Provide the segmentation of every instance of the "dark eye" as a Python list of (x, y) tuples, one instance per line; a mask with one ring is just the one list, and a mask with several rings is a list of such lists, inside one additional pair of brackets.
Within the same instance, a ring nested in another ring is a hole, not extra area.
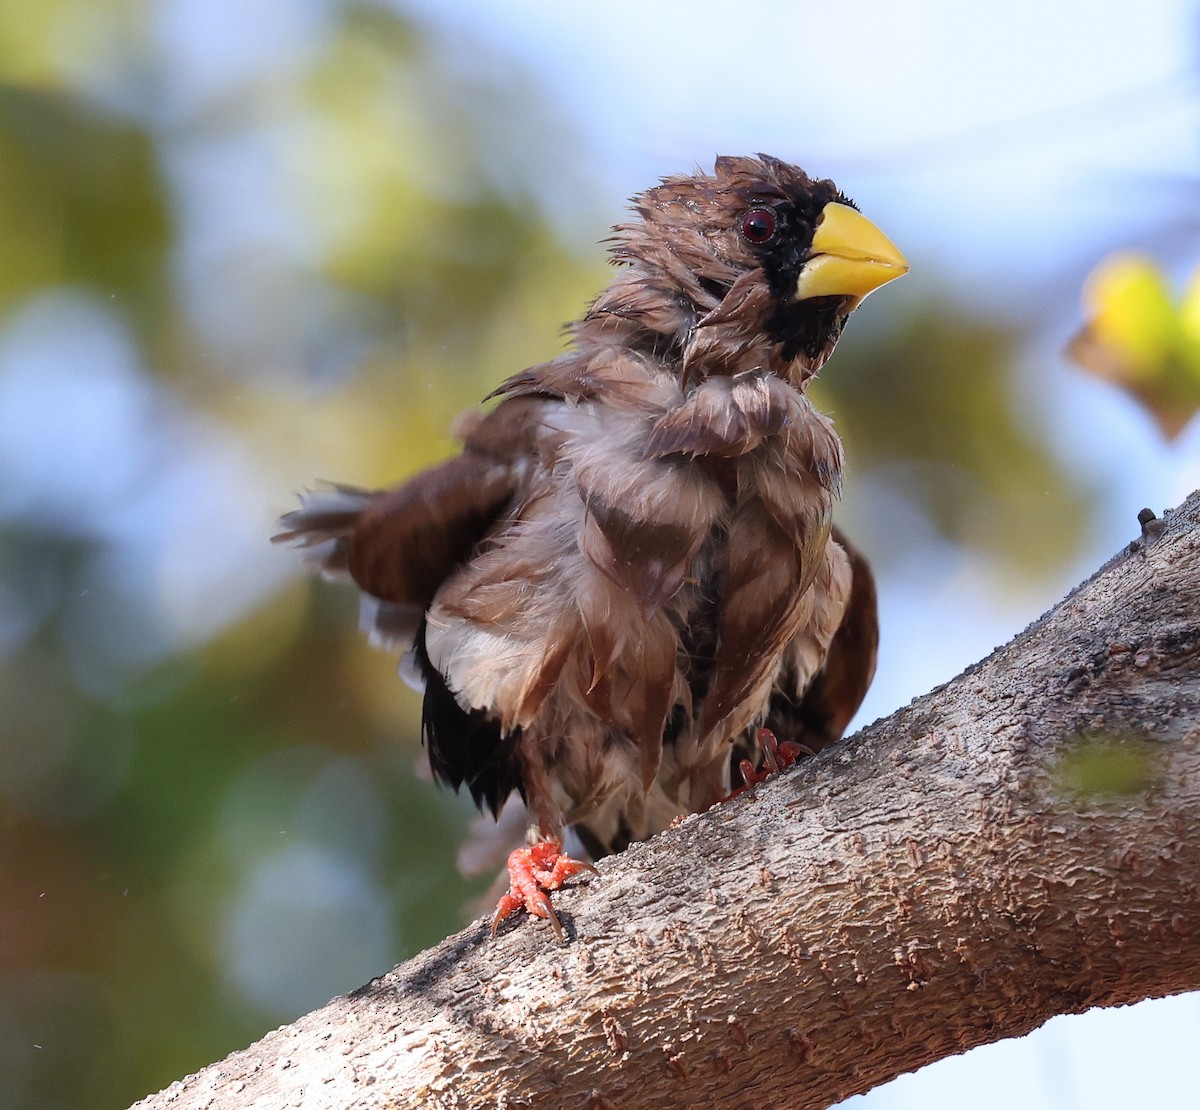
[(741, 226), (741, 233), (748, 242), (755, 244), (762, 244), (768, 242), (775, 235), (777, 224), (775, 212), (768, 208), (758, 208), (750, 210), (744, 217)]

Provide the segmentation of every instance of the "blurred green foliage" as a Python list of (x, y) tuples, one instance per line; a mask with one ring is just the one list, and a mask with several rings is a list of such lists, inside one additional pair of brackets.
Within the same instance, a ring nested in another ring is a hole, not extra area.
[[(358, 640), (351, 593), (293, 576), (294, 557), (265, 543), (292, 490), (318, 477), (385, 484), (448, 452), (450, 420), (513, 371), (556, 353), (560, 331), (605, 281), (600, 249), (578, 258), (543, 211), (537, 187), (583, 156), (515, 72), (491, 54), (449, 57), (400, 16), (371, 3), (331, 2), (295, 46), (212, 79), (202, 65), (224, 48), (199, 36), (192, 59), (162, 28), (174, 5), (7, 0), (0, 13), (0, 415), (14, 443), (0, 498), (0, 1106), (42, 1108), (122, 1105), (236, 1048), (448, 934), (484, 884), (460, 879), (453, 863), (470, 807), (418, 778), (417, 699), (396, 681), (393, 661)], [(858, 477), (890, 487), (948, 539), (1033, 571), (1068, 556), (1086, 521), (1082, 501), (1021, 415), (1012, 372), (1015, 338), (1004, 324), (955, 314), (949, 298), (849, 341), (821, 381), (819, 403), (836, 411)], [(579, 189), (570, 201), (597, 238), (619, 216)], [(867, 545), (889, 533), (888, 521), (860, 521)]]
[[(855, 481), (876, 482), (920, 509), (942, 539), (997, 559), (1022, 574), (1036, 573), (1058, 563), (1086, 526), (1084, 501), (1077, 483), (1059, 472), (1053, 451), (1039, 430), (1022, 421), (1014, 367), (1018, 356), (1018, 336), (1001, 321), (947, 311), (947, 299), (916, 305), (884, 335), (877, 332), (869, 349), (841, 361), (819, 380), (818, 396), (837, 417)], [(900, 554), (888, 540), (886, 525), (875, 534), (881, 559)], [(873, 532), (872, 522), (865, 521), (864, 531)]]
[(5, 232), (0, 241), (0, 310), (29, 293), (56, 283), (82, 283), (120, 295), (130, 315), (147, 328), (161, 323), (166, 305), (164, 276), (171, 232), (169, 210), (150, 137), (141, 129), (61, 92), (0, 85), (0, 211)]
[(1160, 783), (1165, 769), (1161, 751), (1143, 735), (1114, 733), (1085, 734), (1065, 739), (1053, 770), (1054, 779), (1061, 794), (1077, 807), (1088, 809), (1119, 801), (1126, 796), (1140, 794)]

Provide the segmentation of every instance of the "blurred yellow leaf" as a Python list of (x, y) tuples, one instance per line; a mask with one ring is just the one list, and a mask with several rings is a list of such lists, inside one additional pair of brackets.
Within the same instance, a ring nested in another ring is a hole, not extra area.
[(1166, 275), (1152, 257), (1132, 252), (1118, 252), (1104, 259), (1089, 276), (1082, 293), (1088, 322), (1070, 344), (1067, 352), (1083, 369), (1128, 391), (1148, 410), (1168, 440), (1178, 435), (1200, 407), (1200, 270), (1193, 276), (1179, 303), (1175, 301)]
[(1179, 312), (1182, 350), (1185, 358), (1188, 362), (1193, 377), (1200, 376), (1200, 265), (1193, 272), (1184, 290)]

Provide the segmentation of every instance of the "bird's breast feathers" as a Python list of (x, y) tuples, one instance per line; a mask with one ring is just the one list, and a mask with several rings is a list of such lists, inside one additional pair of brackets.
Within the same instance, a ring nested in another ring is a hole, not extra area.
[[(529, 468), (511, 513), (494, 529), (481, 553), (448, 578), (430, 609), (425, 634), (429, 658), (466, 709), (488, 710), (505, 732), (521, 729), (529, 742), (543, 732), (561, 763), (579, 764), (579, 779), (586, 782), (618, 738), (625, 738), (638, 779), (653, 777), (643, 753), (659, 751), (669, 715), (677, 726), (676, 746), (708, 750), (729, 738), (763, 710), (784, 649), (814, 619), (813, 605), (804, 600), (819, 573), (827, 585), (814, 638), (827, 645), (844, 601), (829, 567), (828, 528), (842, 467), (841, 446), (831, 426), (796, 388), (767, 372), (747, 371), (730, 378), (711, 377), (686, 391), (675, 378), (648, 365), (634, 375), (628, 360), (615, 359), (612, 379), (594, 357), (584, 365), (590, 395), (546, 407), (545, 436), (555, 447)], [(714, 625), (721, 643), (714, 665), (698, 675), (688, 652), (688, 630), (704, 620)], [(580, 717), (594, 718), (601, 751), (559, 750), (559, 738)], [(560, 390), (564, 367), (551, 364)], [(810, 656), (823, 654), (815, 641)]]

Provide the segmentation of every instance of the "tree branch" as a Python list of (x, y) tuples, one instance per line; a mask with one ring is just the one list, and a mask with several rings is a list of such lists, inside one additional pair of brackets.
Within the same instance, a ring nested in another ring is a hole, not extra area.
[(138, 1107), (676, 1107), (687, 1105), (822, 1107), (945, 1056), (1033, 1029), (1054, 1015), (1200, 988), (1200, 494), (1195, 494), (1016, 639), (961, 676), (764, 787), (600, 864), (601, 876), (555, 896), (570, 943), (558, 947), (544, 924), (524, 920), (493, 941), (481, 921), (351, 994), (143, 1101)]

